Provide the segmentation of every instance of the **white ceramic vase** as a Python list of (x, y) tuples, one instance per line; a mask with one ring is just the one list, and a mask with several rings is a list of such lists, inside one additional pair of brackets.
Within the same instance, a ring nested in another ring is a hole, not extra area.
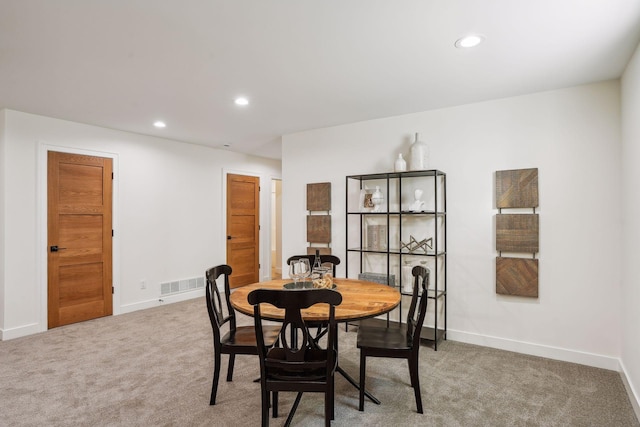
[(410, 149), (410, 161), (409, 170), (424, 170), (428, 168), (428, 149), (427, 144), (419, 140), (419, 135), (417, 132), (415, 135), (415, 140)]
[(407, 170), (407, 164), (402, 155), (402, 153), (398, 154), (398, 158), (395, 160), (394, 169), (395, 172), (403, 172)]

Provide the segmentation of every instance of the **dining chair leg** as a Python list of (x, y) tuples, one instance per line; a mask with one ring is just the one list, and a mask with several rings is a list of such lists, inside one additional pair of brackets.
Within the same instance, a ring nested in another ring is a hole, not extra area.
[(334, 377), (332, 377), (330, 385), (330, 391), (329, 389), (330, 394), (331, 414), (331, 420), (335, 420), (335, 382)]
[(272, 414), (273, 418), (277, 418), (278, 416), (278, 392), (274, 392), (276, 391), (272, 392)]
[(264, 386), (261, 390), (261, 427), (269, 427), (269, 393)]
[(421, 397), (421, 393), (419, 381), (418, 366), (418, 357), (413, 357), (409, 359), (410, 374), (412, 387), (414, 388), (414, 392), (415, 396), (417, 411), (418, 413), (423, 414), (423, 410)]
[(331, 402), (332, 394), (330, 388), (325, 393), (325, 427), (330, 427), (332, 418), (332, 407)]
[(211, 394), (210, 401), (210, 405), (215, 405), (216, 398), (221, 366), (221, 356), (220, 351), (216, 350), (214, 356), (214, 374)]
[(226, 382), (227, 381), (229, 382), (232, 381), (234, 366), (235, 358), (235, 354), (229, 354), (229, 359), (228, 366)]
[(364, 411), (364, 401), (365, 383), (366, 361), (366, 357), (363, 351), (361, 349), (360, 356), (360, 373), (359, 406), (359, 411)]

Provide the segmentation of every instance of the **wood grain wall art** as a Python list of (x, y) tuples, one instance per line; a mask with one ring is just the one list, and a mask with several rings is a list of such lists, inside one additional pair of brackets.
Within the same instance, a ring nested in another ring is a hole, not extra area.
[(331, 242), (331, 215), (309, 215), (307, 218), (307, 241), (311, 243), (325, 243), (327, 244)]
[(496, 257), (496, 293), (504, 295), (513, 295), (529, 297), (538, 297), (538, 259)]
[[(504, 295), (511, 295), (529, 297), (538, 297), (538, 272), (539, 262), (536, 256), (539, 250), (539, 216), (535, 211), (539, 204), (538, 193), (538, 168), (497, 171), (495, 177), (496, 206), (500, 212), (496, 216), (496, 250), (500, 253), (496, 260), (496, 293)], [(531, 208), (533, 213), (502, 213), (502, 209), (522, 209)], [(502, 252), (529, 255), (533, 258), (515, 257), (502, 257)]]
[(538, 168), (527, 169), (496, 171), (496, 202), (497, 208), (529, 208), (538, 207)]
[(331, 183), (327, 182), (323, 183), (313, 183), (307, 184), (307, 209), (309, 213), (307, 217), (307, 241), (309, 245), (307, 248), (307, 254), (315, 254), (316, 250), (323, 254), (331, 254), (331, 216), (330, 212), (331, 208)]
[(307, 211), (324, 211), (329, 212), (331, 209), (331, 183), (326, 182), (324, 183), (315, 183), (307, 184)]
[(539, 214), (498, 214), (496, 217), (496, 250), (502, 252), (535, 253), (539, 250)]

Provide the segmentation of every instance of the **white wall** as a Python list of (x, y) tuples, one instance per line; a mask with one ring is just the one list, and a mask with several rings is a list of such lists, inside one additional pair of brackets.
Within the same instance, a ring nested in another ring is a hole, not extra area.
[(622, 148), (623, 190), (622, 194), (623, 206), (623, 222), (624, 232), (622, 242), (622, 257), (623, 261), (622, 276), (622, 297), (621, 301), (622, 309), (622, 340), (621, 357), (623, 368), (629, 381), (628, 385), (635, 397), (635, 406), (636, 412), (640, 418), (640, 408), (638, 404), (640, 400), (640, 338), (639, 330), (640, 324), (640, 271), (637, 266), (640, 258), (640, 193), (637, 188), (640, 180), (640, 119), (640, 53), (639, 45), (622, 78)]
[[(335, 255), (345, 258), (344, 219), (345, 175), (391, 171), (399, 151), (407, 156), (413, 132), (420, 132), (421, 139), (430, 145), (430, 167), (447, 172), (448, 242), (449, 338), (614, 369), (618, 368), (620, 349), (620, 304), (621, 180), (620, 113), (619, 82), (612, 81), (566, 89), (346, 125), (287, 135), (283, 139), (283, 224), (283, 259), (305, 248), (305, 187), (306, 183), (330, 181), (332, 185), (332, 244)], [(495, 292), (495, 229), (494, 172), (500, 169), (539, 168), (540, 257), (539, 299), (498, 296)], [(345, 274), (342, 264), (337, 275)]]
[[(3, 241), (5, 272), (3, 286), (5, 295), (3, 335), (5, 339), (46, 329), (46, 319), (43, 315), (46, 284), (42, 272), (46, 272), (46, 244), (41, 244), (46, 234), (42, 204), (46, 196), (46, 164), (43, 147), (57, 147), (61, 149), (86, 150), (115, 157), (114, 206), (114, 225), (116, 236), (114, 243), (114, 313), (124, 312), (159, 304), (160, 282), (203, 276), (206, 268), (226, 262), (224, 171), (260, 176), (263, 189), (261, 202), (261, 260), (269, 260), (269, 217), (270, 195), (268, 190), (272, 176), (280, 177), (280, 162), (191, 144), (112, 130), (8, 110), (5, 123), (6, 141), (5, 221), (7, 225)], [(140, 289), (140, 280), (147, 280), (147, 289)], [(268, 262), (263, 262), (264, 273), (268, 274)]]
[[(5, 204), (4, 204), (6, 160), (5, 155), (5, 111), (0, 109), (0, 242), (4, 242), (5, 228)], [(0, 332), (4, 327), (4, 300), (4, 285), (3, 287), (5, 273), (4, 264), (4, 256), (5, 250), (4, 245), (0, 244)]]

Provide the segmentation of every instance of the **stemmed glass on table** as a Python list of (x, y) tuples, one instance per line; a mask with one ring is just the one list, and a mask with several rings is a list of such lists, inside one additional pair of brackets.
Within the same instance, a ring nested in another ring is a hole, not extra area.
[(294, 281), (295, 287), (298, 288), (298, 280), (302, 279), (306, 280), (310, 276), (311, 272), (310, 264), (308, 258), (299, 258), (301, 259), (293, 260), (290, 264), (290, 276)]

